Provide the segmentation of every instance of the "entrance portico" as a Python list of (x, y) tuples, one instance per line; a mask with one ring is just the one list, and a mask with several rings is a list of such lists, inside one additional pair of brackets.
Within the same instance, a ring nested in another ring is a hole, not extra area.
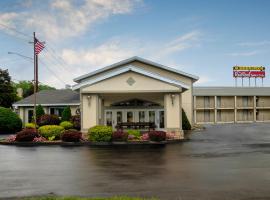
[[(81, 114), (82, 118), (81, 125), (83, 131), (87, 131), (91, 127), (98, 125), (107, 125), (115, 128), (118, 123), (127, 122), (155, 123), (156, 129), (174, 133), (179, 138), (183, 138), (182, 123), (182, 104), (186, 106), (186, 112), (189, 113), (193, 106), (192, 97), (192, 84), (196, 79), (190, 75), (144, 60), (137, 58), (109, 66), (74, 80), (79, 83), (72, 88), (80, 91), (81, 109)], [(187, 115), (192, 120), (192, 115)]]

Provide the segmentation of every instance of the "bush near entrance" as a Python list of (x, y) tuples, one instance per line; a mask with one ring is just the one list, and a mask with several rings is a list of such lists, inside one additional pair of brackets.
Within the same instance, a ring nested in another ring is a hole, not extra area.
[(64, 121), (60, 123), (60, 127), (61, 125), (65, 130), (72, 129), (73, 128), (73, 124), (71, 122), (67, 121)]
[(0, 134), (8, 134), (17, 132), (21, 130), (22, 128), (22, 122), (18, 115), (12, 111), (12, 110), (8, 108), (0, 107)]
[(191, 125), (188, 119), (184, 110), (182, 108), (182, 129), (185, 130), (191, 130)]
[(153, 141), (157, 141), (157, 142), (166, 140), (166, 132), (162, 131), (150, 131), (148, 132), (149, 138), (152, 142)]
[(70, 121), (71, 117), (71, 110), (69, 106), (68, 105), (65, 109), (64, 107), (63, 113), (62, 111), (61, 121)]
[(71, 130), (66, 130), (63, 132), (61, 137), (62, 141), (67, 142), (78, 142), (80, 141), (82, 137), (82, 133), (81, 132), (76, 130), (70, 129)]
[(35, 124), (33, 123), (27, 123), (23, 126), (26, 128), (36, 128)]
[(40, 105), (38, 105), (36, 109), (36, 113), (37, 121), (39, 121), (40, 117), (45, 114), (45, 112), (42, 106)]
[(113, 133), (112, 127), (108, 126), (106, 126), (98, 125), (93, 127), (88, 130), (88, 138), (90, 141), (97, 142), (108, 142), (112, 140), (112, 131)]
[(133, 135), (134, 137), (134, 139), (139, 139), (141, 135), (141, 132), (139, 130), (135, 130), (129, 129), (131, 130), (127, 130), (128, 135)]
[(115, 141), (127, 141), (128, 139), (128, 133), (123, 131), (124, 130), (118, 130), (114, 132), (113, 131), (112, 140)]
[(41, 136), (45, 137), (47, 139), (51, 140), (55, 140), (60, 139), (61, 134), (64, 130), (65, 129), (61, 126), (55, 125), (47, 125), (40, 127), (38, 130)]
[(35, 137), (39, 137), (39, 135), (36, 129), (30, 128), (26, 128), (19, 132), (17, 132), (16, 137), (16, 141), (21, 142), (29, 142), (33, 141)]
[(73, 125), (73, 128), (79, 130), (81, 130), (81, 119), (80, 115), (75, 115), (73, 116), (72, 116), (70, 120)]
[(46, 115), (42, 115), (39, 120), (38, 123), (39, 126), (50, 125), (59, 125), (60, 121), (59, 117), (57, 115), (53, 115), (45, 114)]

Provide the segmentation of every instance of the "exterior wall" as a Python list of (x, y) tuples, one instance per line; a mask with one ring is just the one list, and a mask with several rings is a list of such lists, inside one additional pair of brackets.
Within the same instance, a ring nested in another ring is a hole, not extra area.
[[(22, 107), (18, 107), (18, 114), (21, 119), (23, 123), (28, 123), (28, 114), (29, 110), (34, 110), (34, 107), (33, 106), (29, 107), (24, 107), (20, 106)], [(43, 106), (43, 107), (45, 114), (50, 114), (50, 108), (57, 108), (57, 106)], [(71, 110), (71, 114), (74, 115), (76, 114), (76, 110), (80, 107), (78, 106), (70, 106)], [(67, 107), (65, 106), (58, 106), (61, 107)]]
[(220, 109), (218, 110), (217, 111), (217, 123), (219, 123), (232, 122), (230, 123), (234, 122), (234, 110), (224, 110)]
[(256, 113), (256, 121), (262, 122), (266, 121), (270, 121), (270, 110), (268, 109), (258, 109)]
[(214, 114), (214, 110), (209, 110), (209, 109), (207, 110), (198, 110), (196, 113), (196, 123), (214, 123), (215, 118)]
[[(126, 72), (128, 73), (121, 74), (117, 76), (110, 78), (89, 86), (85, 87), (84, 86), (81, 90), (82, 93), (106, 93), (137, 92), (169, 92), (167, 91), (176, 92), (181, 92), (182, 89), (155, 79), (147, 77), (137, 73), (131, 72)], [(130, 79), (131, 77), (134, 81), (133, 85), (128, 84), (128, 79)]]
[[(231, 123), (252, 122), (270, 122), (270, 96), (207, 96), (194, 96), (194, 109), (195, 123), (203, 124), (204, 123)], [(206, 97), (211, 99), (210, 108), (205, 105), (205, 97)], [(210, 116), (211, 117), (207, 116), (210, 111)], [(214, 103), (211, 101), (214, 100)]]
[(254, 101), (252, 100), (254, 100), (253, 96), (237, 96), (237, 107), (240, 108), (246, 108), (253, 107)]
[(234, 108), (234, 96), (217, 96), (217, 108)]
[(257, 96), (256, 101), (256, 106), (259, 107), (263, 107), (261, 108), (268, 107), (270, 108), (270, 97), (268, 96)]
[(239, 109), (241, 110), (237, 110), (237, 121), (240, 122), (250, 122), (254, 121), (253, 112), (253, 110), (251, 109)]
[(197, 97), (196, 98), (196, 107), (197, 109), (204, 108), (202, 109), (208, 108), (206, 109), (210, 108), (214, 108), (215, 105), (214, 98), (213, 96), (199, 96)]

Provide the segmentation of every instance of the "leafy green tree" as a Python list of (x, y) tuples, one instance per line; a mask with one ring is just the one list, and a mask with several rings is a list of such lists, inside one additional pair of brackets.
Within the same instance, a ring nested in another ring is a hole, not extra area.
[(71, 117), (71, 110), (69, 106), (65, 107), (65, 108), (62, 113), (61, 120), (62, 121), (70, 121)]
[(191, 130), (191, 125), (188, 119), (184, 110), (183, 108), (182, 110), (182, 129), (185, 130)]
[(36, 108), (36, 115), (38, 121), (40, 117), (45, 114), (45, 112), (42, 106), (39, 104)]
[(8, 108), (10, 108), (12, 105), (16, 100), (16, 93), (14, 89), (11, 80), (11, 76), (10, 78), (8, 70), (4, 70), (0, 69), (0, 106)]
[[(22, 81), (17, 82), (19, 83), (14, 83), (14, 86), (16, 89), (21, 88), (23, 89), (23, 96), (24, 98), (29, 96), (33, 94), (34, 92), (34, 84), (30, 81), (24, 80)], [(38, 91), (45, 90), (53, 90), (56, 88), (43, 84), (39, 84), (38, 89)]]

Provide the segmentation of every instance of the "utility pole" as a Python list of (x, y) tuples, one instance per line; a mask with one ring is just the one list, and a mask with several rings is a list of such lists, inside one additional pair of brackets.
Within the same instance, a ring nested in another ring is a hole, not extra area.
[(37, 62), (37, 56), (35, 50), (35, 43), (36, 41), (35, 32), (33, 32), (33, 51), (34, 55), (33, 53), (34, 59), (34, 116), (35, 128), (37, 128), (36, 110), (36, 100), (37, 102), (36, 96), (38, 85), (38, 77), (37, 73), (38, 75)]

